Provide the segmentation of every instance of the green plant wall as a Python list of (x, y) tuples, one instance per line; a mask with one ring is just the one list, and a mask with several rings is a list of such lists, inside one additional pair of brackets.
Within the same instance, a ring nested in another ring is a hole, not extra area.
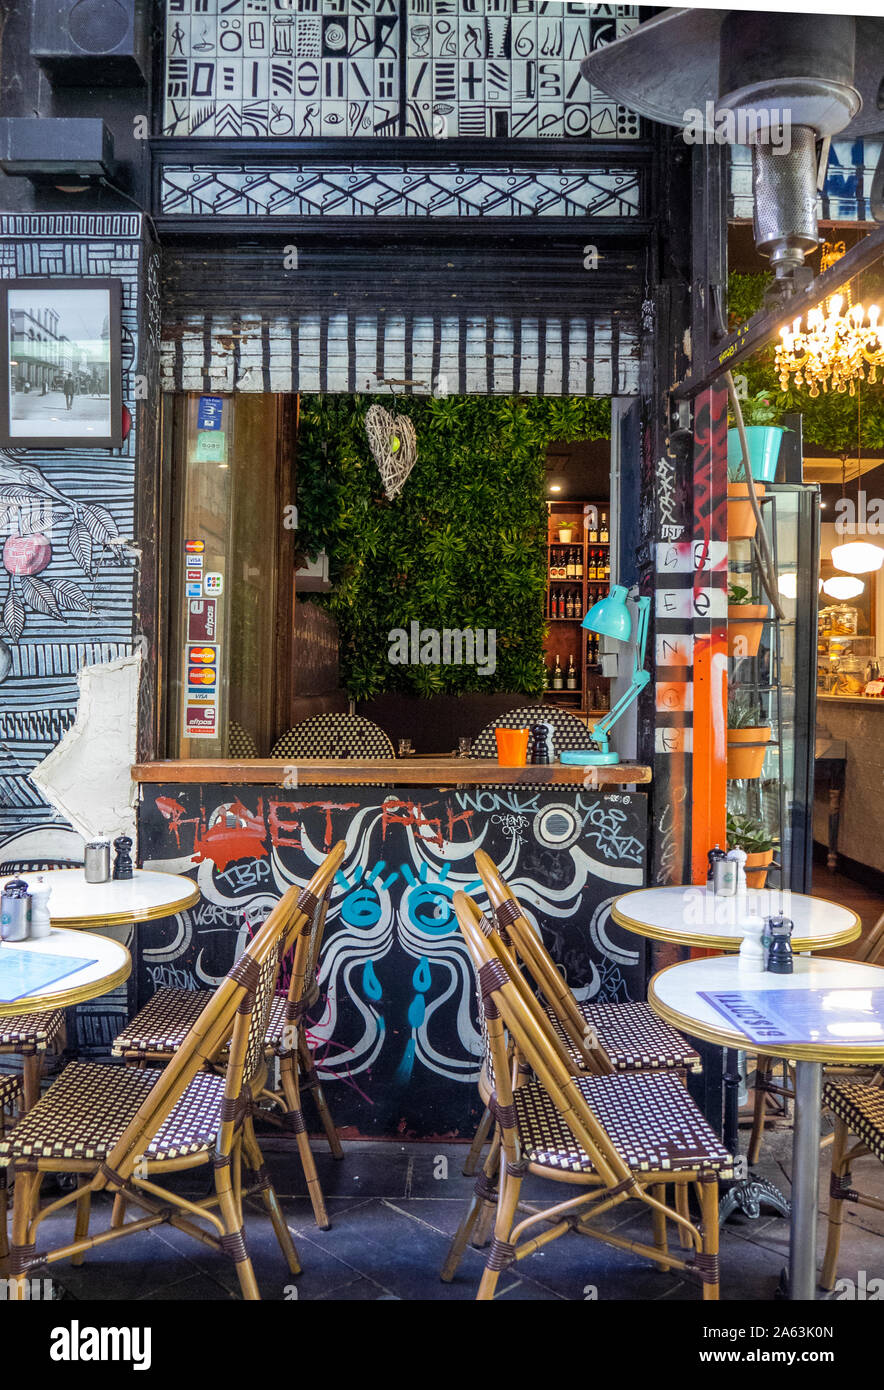
[[(736, 369), (747, 377), (749, 397), (764, 389), (772, 391), (778, 413), (800, 412), (803, 417), (803, 438), (805, 450), (815, 445), (828, 451), (855, 455), (858, 431), (858, 403), (855, 395), (822, 392), (818, 397), (811, 397), (807, 388), (792, 388), (784, 392), (779, 390), (779, 379), (774, 367), (774, 348), (769, 346)], [(773, 277), (768, 274), (734, 274), (729, 275), (728, 286), (729, 321), (732, 328), (745, 321), (762, 305), (764, 292)], [(884, 449), (884, 385), (880, 380), (874, 384), (864, 382), (861, 389), (862, 450)], [(866, 274), (859, 297), (866, 306), (874, 301), (881, 304), (884, 282)]]
[[(425, 696), (463, 691), (512, 691), (538, 696), (543, 687), (544, 590), (547, 576), (544, 459), (549, 442), (608, 438), (610, 433), (610, 401), (588, 398), (417, 397), (310, 395), (301, 398), (298, 449), (298, 544), (312, 558), (324, 547), (329, 553), (333, 591), (316, 599), (336, 618), (339, 630), (342, 683), (355, 700), (393, 691)], [(408, 629), (412, 621), (433, 629), (496, 629), (496, 671), (483, 677), (473, 665), (392, 665), (388, 660), (390, 630)], [(417, 462), (400, 495), (388, 502), (366, 437), (365, 414), (372, 403), (412, 419), (417, 434)]]

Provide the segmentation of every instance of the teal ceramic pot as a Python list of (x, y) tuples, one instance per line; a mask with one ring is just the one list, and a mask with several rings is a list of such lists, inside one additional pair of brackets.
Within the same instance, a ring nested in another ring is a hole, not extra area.
[[(754, 481), (765, 482), (774, 482), (782, 437), (785, 431), (782, 427), (764, 426), (748, 426), (746, 430), (749, 453), (750, 470)], [(735, 467), (741, 461), (741, 449), (738, 430), (734, 428), (728, 430), (728, 444), (727, 457), (729, 468)]]

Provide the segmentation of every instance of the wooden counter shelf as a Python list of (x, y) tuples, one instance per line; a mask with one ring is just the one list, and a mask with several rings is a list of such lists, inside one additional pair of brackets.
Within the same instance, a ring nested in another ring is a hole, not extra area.
[(597, 767), (586, 767), (557, 764), (502, 767), (495, 760), (436, 756), (383, 760), (304, 759), (295, 762), (284, 759), (222, 760), (172, 760), (134, 764), (131, 777), (138, 783), (217, 783), (291, 786), (352, 784), (357, 783), (443, 786), (497, 784), (613, 786), (650, 783), (651, 767), (628, 763)]

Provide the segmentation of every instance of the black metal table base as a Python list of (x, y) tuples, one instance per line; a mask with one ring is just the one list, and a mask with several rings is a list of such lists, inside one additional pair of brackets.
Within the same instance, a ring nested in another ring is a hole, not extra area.
[(758, 1219), (763, 1205), (772, 1208), (780, 1217), (789, 1217), (791, 1213), (791, 1203), (777, 1187), (766, 1179), (751, 1177), (734, 1182), (723, 1195), (719, 1204), (719, 1223), (724, 1224), (737, 1210), (750, 1219)]

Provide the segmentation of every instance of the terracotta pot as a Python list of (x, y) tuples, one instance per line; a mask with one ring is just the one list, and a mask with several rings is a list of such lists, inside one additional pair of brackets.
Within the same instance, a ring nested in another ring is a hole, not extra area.
[[(756, 530), (756, 522), (749, 497), (747, 483), (736, 483), (728, 482), (728, 538), (732, 540), (753, 538)], [(765, 489), (763, 484), (755, 483), (755, 493), (759, 500), (764, 496)]]
[(740, 659), (744, 657), (753, 657), (757, 655), (764, 624), (769, 612), (768, 604), (732, 605), (728, 604), (728, 644), (729, 656), (733, 659)]
[(727, 779), (753, 779), (760, 777), (767, 744), (771, 736), (771, 726), (761, 726), (735, 729), (728, 728)]
[(747, 855), (745, 867), (747, 886), (756, 889), (764, 889), (766, 880), (767, 868), (773, 859), (773, 849), (763, 852), (759, 852)]

